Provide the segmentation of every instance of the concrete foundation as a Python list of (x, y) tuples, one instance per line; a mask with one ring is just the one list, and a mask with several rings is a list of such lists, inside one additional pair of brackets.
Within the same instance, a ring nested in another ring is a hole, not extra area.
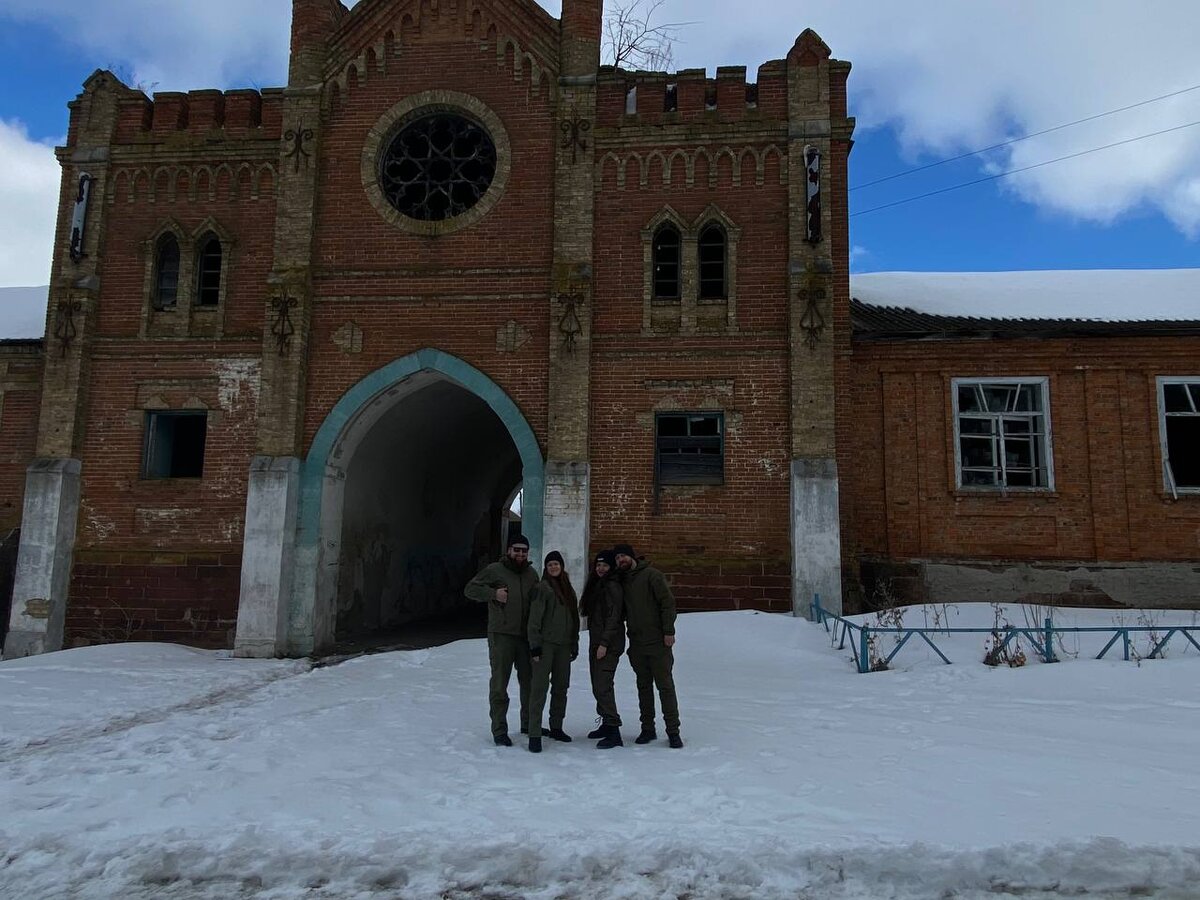
[(811, 617), (811, 605), (814, 595), (819, 595), (824, 609), (840, 614), (842, 610), (841, 539), (839, 515), (839, 490), (836, 461), (829, 459), (802, 459), (792, 461), (792, 489), (793, 615)]
[(65, 616), (80, 499), (80, 461), (73, 459), (38, 459), (27, 470), (21, 535), (16, 568), (8, 633), (4, 643), (4, 659), (10, 659), (60, 650), (63, 645)]
[[(543, 554), (556, 549), (563, 554), (567, 570), (577, 591), (581, 592), (589, 571), (588, 553), (590, 509), (590, 464), (581, 462), (551, 462), (546, 465), (546, 478), (544, 516)], [(540, 567), (541, 558), (534, 563)]]
[(1135, 608), (1167, 608), (1200, 609), (1200, 565), (1192, 563), (1059, 564), (1045, 563), (967, 563), (927, 562), (923, 564), (925, 593), (929, 602), (939, 603), (981, 601), (1034, 603), (1047, 605), (1104, 606), (1112, 604)]
[(249, 476), (240, 597), (234, 655), (244, 657), (269, 658), (285, 655), (287, 647), (288, 608), (293, 589), (299, 485), (300, 461), (294, 458), (258, 456), (253, 460)]

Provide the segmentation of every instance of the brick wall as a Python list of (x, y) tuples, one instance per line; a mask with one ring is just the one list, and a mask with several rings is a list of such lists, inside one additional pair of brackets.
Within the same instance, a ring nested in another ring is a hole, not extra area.
[[(902, 564), (908, 560), (1136, 562), (1188, 563), (1200, 558), (1200, 499), (1186, 496), (1174, 501), (1163, 486), (1155, 376), (1195, 374), (1200, 340), (1180, 337), (966, 342), (855, 342), (849, 390), (840, 396), (850, 441), (840, 445), (846, 571), (857, 581), (864, 561), (886, 559)], [(1048, 376), (1055, 489), (1048, 492), (993, 494), (956, 490), (951, 378)]]
[(42, 365), (42, 351), (41, 342), (23, 342), (0, 343), (0, 536), (20, 525), (24, 495), (26, 470), (35, 455), (40, 405), (40, 384)]

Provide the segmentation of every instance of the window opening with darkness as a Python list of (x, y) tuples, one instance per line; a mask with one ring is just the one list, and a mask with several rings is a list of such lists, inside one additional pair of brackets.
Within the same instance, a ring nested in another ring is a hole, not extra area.
[(701, 232), (698, 244), (700, 287), (700, 299), (725, 299), (727, 295), (727, 238), (723, 227), (711, 223)]
[(1193, 379), (1160, 379), (1160, 398), (1162, 419), (1160, 423), (1163, 441), (1163, 459), (1168, 488), (1174, 493), (1180, 491), (1200, 491), (1200, 376)]
[(154, 309), (163, 310), (174, 308), (177, 302), (180, 267), (180, 251), (177, 239), (172, 234), (161, 237), (156, 248), (155, 260)]
[(666, 299), (677, 300), (680, 296), (680, 273), (681, 239), (679, 231), (671, 225), (660, 227), (654, 236), (652, 253), (653, 257), (653, 295), (655, 299)]
[(724, 484), (724, 433), (722, 413), (661, 413), (656, 415), (656, 449), (657, 483), (663, 485)]
[(200, 478), (203, 474), (207, 428), (207, 411), (153, 411), (146, 414), (145, 440), (143, 458), (143, 477), (147, 479)]
[(222, 271), (222, 250), (220, 240), (214, 235), (209, 234), (202, 242), (197, 264), (197, 288), (196, 303), (200, 306), (218, 306), (220, 299), (220, 291)]
[(669, 113), (678, 111), (678, 88), (677, 84), (672, 83), (666, 85), (664, 97), (664, 111)]
[(956, 379), (954, 383), (955, 417), (959, 486), (964, 488), (1047, 489), (1052, 486), (1045, 379), (968, 381)]

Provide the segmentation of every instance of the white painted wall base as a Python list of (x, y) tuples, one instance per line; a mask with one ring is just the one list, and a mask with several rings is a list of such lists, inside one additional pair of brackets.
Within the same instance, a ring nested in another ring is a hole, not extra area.
[(842, 609), (841, 558), (838, 478), (836, 461), (831, 459), (798, 459), (792, 461), (793, 615), (810, 618), (813, 595), (819, 594), (823, 608), (841, 615)]
[(9, 631), (3, 649), (3, 658), (10, 659), (60, 650), (63, 646), (66, 607), (80, 499), (80, 461), (73, 459), (38, 459), (27, 470), (20, 541), (15, 575)]
[(539, 551), (538, 557), (531, 556), (531, 561), (540, 571), (545, 553), (555, 549), (561, 552), (577, 592), (581, 592), (589, 571), (588, 558), (590, 507), (590, 464), (581, 462), (550, 462), (546, 464), (545, 475), (543, 547), (530, 549)]
[(241, 657), (270, 658), (284, 655), (287, 650), (288, 611), (292, 593), (295, 564), (295, 549), (300, 480), (300, 461), (294, 458), (257, 456), (252, 461), (249, 478), (239, 606), (234, 655)]

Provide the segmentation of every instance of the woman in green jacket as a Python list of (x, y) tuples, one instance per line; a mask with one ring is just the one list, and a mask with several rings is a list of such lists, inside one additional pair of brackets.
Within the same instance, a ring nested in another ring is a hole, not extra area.
[(555, 740), (568, 742), (572, 739), (563, 731), (571, 664), (578, 655), (580, 623), (577, 597), (569, 579), (561, 553), (553, 551), (546, 556), (542, 579), (535, 588), (531, 603), (528, 631), (532, 671), (529, 718), (529, 750), (536, 753), (542, 750), (542, 717), (548, 690), (551, 694), (548, 736)]
[(593, 694), (597, 702), (598, 727), (588, 735), (588, 739), (599, 739), (598, 749), (609, 749), (623, 745), (620, 729), (622, 722), (616, 706), (614, 682), (616, 670), (625, 647), (625, 632), (622, 589), (615, 579), (616, 569), (615, 556), (611, 550), (605, 550), (596, 555), (593, 574), (588, 578), (581, 601), (581, 614), (587, 618), (589, 635), (589, 665)]

